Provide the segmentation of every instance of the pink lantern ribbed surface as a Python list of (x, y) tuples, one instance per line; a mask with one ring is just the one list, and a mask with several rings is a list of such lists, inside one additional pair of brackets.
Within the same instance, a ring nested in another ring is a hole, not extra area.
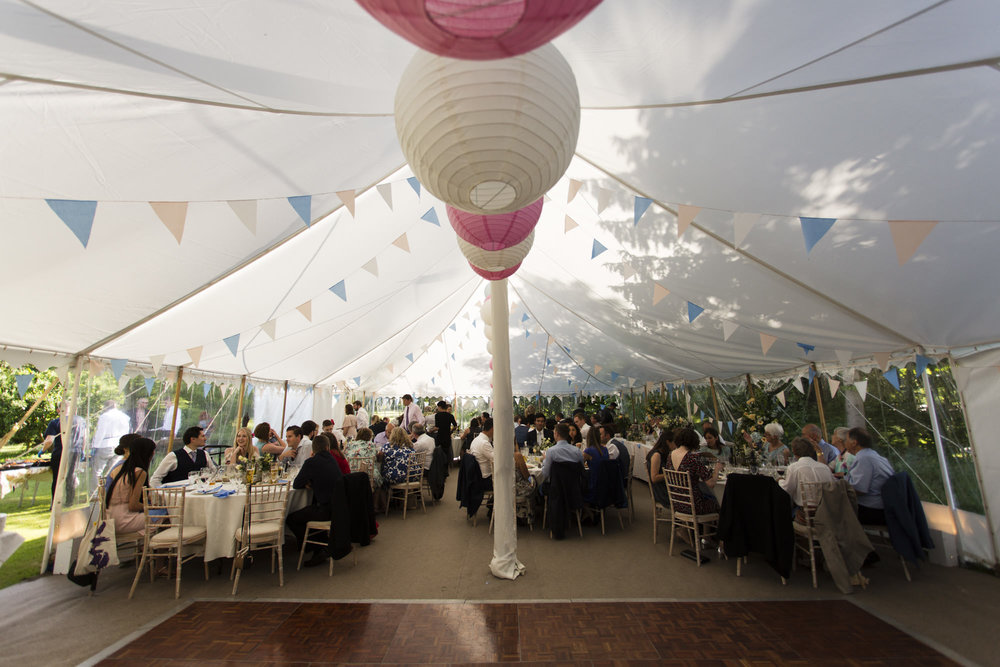
[(510, 213), (485, 215), (466, 212), (449, 205), (446, 208), (449, 220), (459, 237), (471, 244), (486, 250), (501, 250), (515, 245), (527, 238), (539, 220), (544, 201), (544, 197), (523, 208)]
[(473, 271), (485, 279), (493, 281), (504, 279), (514, 274), (518, 270), (521, 265), (521, 262), (512, 267), (499, 271), (489, 271), (478, 267), (470, 261), (469, 264)]
[(424, 50), (447, 57), (470, 60), (486, 60), (510, 57), (528, 52), (554, 39), (584, 18), (602, 0), (356, 0), (361, 6), (386, 27)]

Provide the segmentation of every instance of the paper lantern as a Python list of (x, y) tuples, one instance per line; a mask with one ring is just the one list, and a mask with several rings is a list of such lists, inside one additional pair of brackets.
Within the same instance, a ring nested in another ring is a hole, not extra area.
[(485, 60), (511, 57), (531, 51), (555, 38), (577, 23), (599, 4), (602, 0), (357, 0), (361, 6), (386, 27), (419, 47), (434, 54), (460, 59)]
[(451, 206), (446, 207), (449, 220), (458, 235), (466, 241), (486, 250), (499, 250), (516, 244), (524, 240), (538, 222), (544, 202), (544, 197), (523, 208), (510, 213), (487, 215), (466, 212)]
[(469, 262), (470, 266), (474, 272), (489, 281), (497, 281), (512, 276), (520, 267), (520, 263), (510, 268), (499, 271), (489, 271), (476, 266), (471, 262)]
[(521, 263), (532, 247), (534, 232), (531, 232), (525, 240), (518, 244), (501, 250), (491, 251), (482, 249), (466, 242), (462, 238), (457, 239), (458, 244), (464, 255), (471, 263), (480, 268), (490, 271), (500, 271)]
[(460, 61), (419, 51), (406, 69), (397, 90), (394, 109), (397, 133), (404, 156), (422, 185), (447, 204), (464, 211), (488, 215), (513, 212), (529, 206), (544, 195), (564, 174), (576, 148), (580, 119), (579, 94), (571, 67), (553, 45), (548, 45), (514, 58), (494, 62)]

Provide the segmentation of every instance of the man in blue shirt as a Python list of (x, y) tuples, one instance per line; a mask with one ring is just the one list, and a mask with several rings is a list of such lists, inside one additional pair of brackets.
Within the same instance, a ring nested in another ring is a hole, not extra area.
[(527, 435), (529, 431), (529, 427), (524, 422), (524, 417), (519, 414), (515, 416), (515, 427), (514, 429), (515, 441), (518, 448), (526, 447)]
[(583, 463), (583, 453), (579, 448), (574, 445), (569, 444), (569, 424), (561, 422), (556, 424), (554, 431), (556, 443), (546, 450), (541, 473), (543, 479), (548, 479), (551, 469), (552, 463), (565, 462), (574, 462)]
[(855, 459), (847, 474), (846, 478), (856, 492), (858, 505), (858, 517), (861, 524), (878, 525), (885, 525), (884, 505), (881, 494), (882, 488), (886, 481), (895, 471), (889, 461), (873, 450), (871, 437), (863, 428), (855, 427), (848, 432), (847, 443), (847, 450), (855, 455)]
[(821, 462), (828, 464), (836, 460), (840, 453), (838, 449), (833, 445), (824, 440), (820, 428), (815, 424), (810, 423), (805, 425), (800, 433), (812, 443), (818, 455), (821, 454), (824, 458)]

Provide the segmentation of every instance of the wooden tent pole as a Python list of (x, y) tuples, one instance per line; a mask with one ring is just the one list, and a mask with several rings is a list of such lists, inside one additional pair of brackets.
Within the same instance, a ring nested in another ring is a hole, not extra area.
[(813, 364), (812, 367), (814, 374), (814, 388), (816, 397), (822, 435), (823, 439), (829, 442), (822, 398), (822, 390), (820, 381), (820, 377), (816, 369), (815, 364)]
[(284, 385), (283, 403), (282, 412), (281, 425), (281, 429), (280, 433), (285, 433), (285, 425), (287, 402), (287, 396), (289, 384), (289, 380), (285, 380)]
[(0, 448), (6, 446), (12, 437), (21, 427), (44, 400), (52, 390), (59, 382), (59, 378), (54, 378), (50, 383), (43, 393), (28, 409), (18, 422), (16, 422), (3, 438), (0, 442)]
[(715, 421), (715, 427), (717, 430), (721, 429), (721, 419), (719, 411), (716, 389), (713, 377), (710, 377), (710, 385), (714, 409)]
[(171, 420), (171, 428), (168, 436), (167, 453), (173, 451), (173, 445), (177, 424), (176, 425), (182, 381), (183, 367), (179, 365), (176, 381), (173, 403), (173, 412)]
[[(238, 402), (237, 419), (237, 424), (236, 433), (243, 426), (243, 415), (244, 401), (246, 382), (246, 374), (241, 377), (240, 393)], [(236, 436), (234, 435), (233, 447), (236, 443)]]
[(62, 513), (66, 477), (72, 471), (68, 470), (73, 460), (72, 453), (72, 427), (75, 420), (83, 366), (83, 355), (77, 355), (75, 362), (75, 375), (72, 389), (70, 393), (67, 413), (63, 414), (61, 403), (59, 408), (60, 430), (60, 437), (63, 444), (63, 456), (57, 469), (51, 471), (56, 478), (56, 483), (50, 513), (49, 528), (45, 543), (40, 570), (40, 574), (45, 574), (51, 553), (54, 538)]

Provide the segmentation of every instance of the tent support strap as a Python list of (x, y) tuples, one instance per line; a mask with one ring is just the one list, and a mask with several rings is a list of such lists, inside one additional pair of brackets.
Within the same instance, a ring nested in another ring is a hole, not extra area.
[(21, 427), (44, 400), (59, 382), (58, 378), (52, 380), (43, 393), (28, 409), (25, 413), (12, 427), (4, 436), (0, 443), (0, 448), (5, 447), (9, 442), (13, 436)]
[(60, 414), (60, 434), (64, 455), (57, 470), (52, 472), (56, 477), (56, 484), (50, 512), (50, 524), (41, 561), (40, 574), (45, 574), (51, 553), (54, 535), (58, 521), (62, 514), (63, 498), (65, 491), (65, 481), (69, 472), (70, 454), (72, 450), (72, 425), (76, 417), (77, 404), (83, 365), (83, 355), (77, 355), (75, 362), (75, 375), (69, 401), (67, 414)]

